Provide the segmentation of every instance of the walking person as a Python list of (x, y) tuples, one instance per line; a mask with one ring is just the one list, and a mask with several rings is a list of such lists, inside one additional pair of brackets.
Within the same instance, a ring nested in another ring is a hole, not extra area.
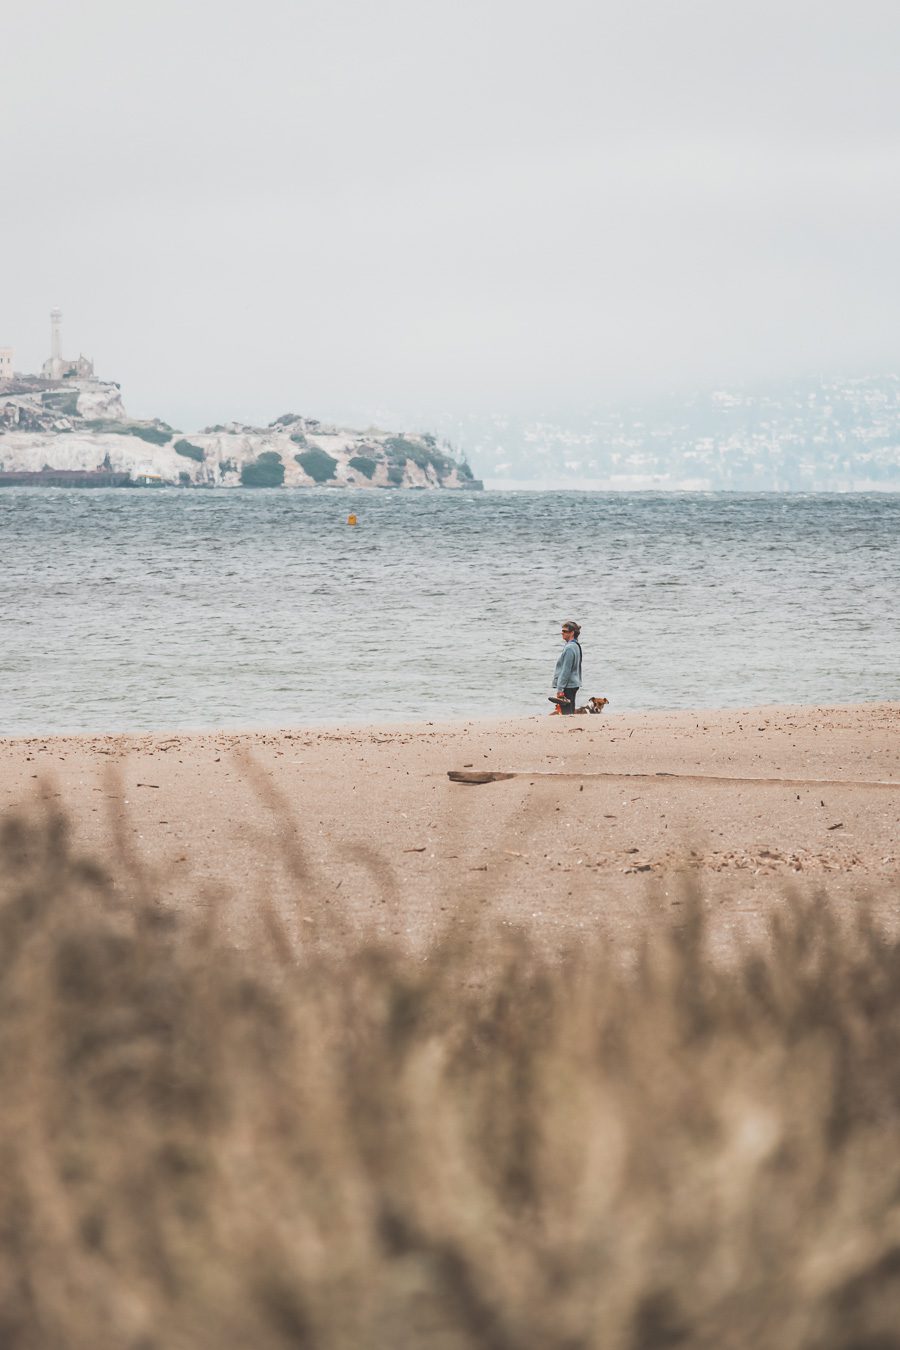
[(561, 634), (565, 644), (556, 664), (553, 682), (555, 693), (550, 700), (557, 702), (560, 712), (565, 715), (574, 714), (576, 695), (582, 683), (582, 651), (578, 640), (581, 629), (579, 625), (572, 621), (567, 621), (562, 624)]

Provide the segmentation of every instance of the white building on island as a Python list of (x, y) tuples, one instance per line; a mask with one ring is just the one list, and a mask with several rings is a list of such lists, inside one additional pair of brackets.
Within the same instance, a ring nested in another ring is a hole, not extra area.
[(53, 309), (50, 314), (51, 322), (51, 355), (43, 364), (42, 375), (45, 379), (58, 380), (73, 378), (92, 378), (94, 374), (93, 362), (82, 355), (73, 360), (64, 358), (61, 353), (61, 326), (62, 314), (59, 309)]
[(14, 349), (10, 347), (0, 347), (0, 384), (13, 379), (13, 369)]

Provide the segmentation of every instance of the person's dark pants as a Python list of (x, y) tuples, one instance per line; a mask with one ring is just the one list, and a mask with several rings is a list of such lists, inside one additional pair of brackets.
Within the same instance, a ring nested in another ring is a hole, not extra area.
[(563, 691), (565, 695), (567, 702), (559, 705), (562, 715), (570, 715), (574, 713), (575, 707), (575, 702), (578, 691), (578, 687), (567, 688)]

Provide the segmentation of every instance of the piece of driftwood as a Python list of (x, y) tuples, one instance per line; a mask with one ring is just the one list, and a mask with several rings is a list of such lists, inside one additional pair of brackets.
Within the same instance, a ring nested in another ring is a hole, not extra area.
[(900, 780), (843, 780), (757, 777), (705, 774), (679, 774), (666, 771), (657, 771), (653, 773), (591, 771), (516, 770), (510, 772), (450, 770), (447, 775), (451, 781), (470, 784), (481, 784), (521, 777), (563, 780), (634, 781), (654, 781), (667, 779), (703, 783), (796, 787), (851, 788), (866, 788), (900, 790)]
[(462, 770), (452, 770), (448, 772), (448, 777), (451, 781), (471, 785), (477, 785), (514, 778), (516, 774), (507, 772)]

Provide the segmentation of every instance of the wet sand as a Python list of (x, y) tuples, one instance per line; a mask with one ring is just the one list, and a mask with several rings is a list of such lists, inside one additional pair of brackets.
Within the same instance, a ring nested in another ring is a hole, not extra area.
[[(237, 939), (264, 902), (273, 902), (291, 932), (339, 936), (350, 925), (364, 924), (418, 943), (473, 912), (502, 924), (525, 923), (563, 941), (597, 928), (621, 938), (651, 905), (683, 905), (685, 876), (696, 876), (722, 930), (751, 926), (798, 887), (826, 890), (849, 908), (868, 894), (890, 915), (900, 898), (900, 703), (839, 707), (771, 708), (385, 726), (9, 739), (0, 741), (0, 812), (13, 811), (41, 796), (69, 813), (75, 844), (104, 859), (130, 857), (157, 899), (203, 913), (213, 909)], [(450, 782), (448, 770), (514, 775), (478, 785)]]

